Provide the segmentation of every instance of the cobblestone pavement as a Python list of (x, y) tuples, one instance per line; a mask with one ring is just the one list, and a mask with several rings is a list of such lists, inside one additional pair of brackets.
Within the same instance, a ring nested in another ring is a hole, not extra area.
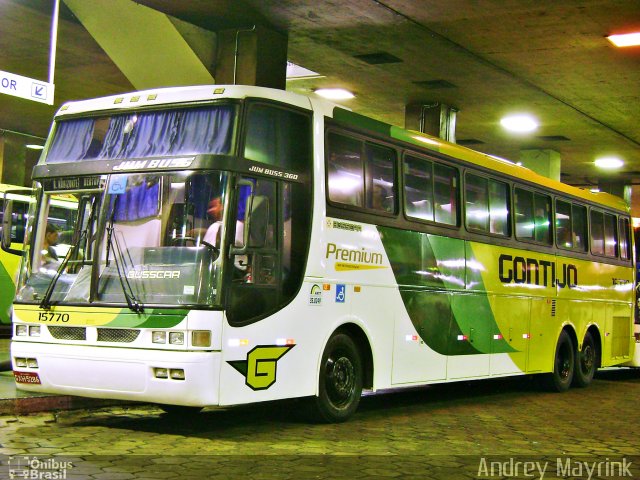
[[(269, 479), (470, 478), (540, 478), (540, 469), (548, 462), (543, 478), (555, 478), (564, 474), (572, 478), (640, 478), (640, 372), (631, 370), (602, 371), (589, 389), (572, 389), (563, 395), (540, 391), (534, 379), (507, 379), (444, 385), (365, 397), (354, 419), (341, 425), (309, 424), (297, 418), (298, 402), (286, 402), (221, 409), (208, 409), (195, 416), (171, 416), (152, 405), (136, 405), (87, 410), (66, 411), (17, 416), (0, 416), (0, 478), (18, 477), (26, 471), (28, 478), (109, 479)], [(597, 463), (599, 471), (589, 470)]]

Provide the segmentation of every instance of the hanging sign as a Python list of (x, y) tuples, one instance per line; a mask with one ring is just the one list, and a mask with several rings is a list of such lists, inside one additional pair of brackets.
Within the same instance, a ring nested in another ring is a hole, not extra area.
[(14, 96), (51, 105), (53, 105), (54, 93), (54, 84), (18, 75), (0, 70), (0, 93)]

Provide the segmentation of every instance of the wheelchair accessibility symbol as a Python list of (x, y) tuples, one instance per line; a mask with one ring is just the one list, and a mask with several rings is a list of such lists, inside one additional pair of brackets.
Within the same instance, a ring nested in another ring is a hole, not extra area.
[(336, 284), (336, 292), (335, 301), (338, 303), (343, 303), (345, 302), (346, 292), (346, 288), (345, 284)]

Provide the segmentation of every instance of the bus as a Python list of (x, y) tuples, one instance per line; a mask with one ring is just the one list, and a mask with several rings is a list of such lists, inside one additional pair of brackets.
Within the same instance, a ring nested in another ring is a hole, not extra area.
[[(279, 90), (248, 86), (198, 86), (151, 90), (64, 104), (56, 114), (43, 154), (32, 174), (38, 188), (37, 202), (30, 214), (13, 311), (12, 363), (17, 387), (23, 390), (157, 403), (170, 412), (300, 397), (319, 421), (341, 422), (353, 415), (364, 391), (527, 374), (541, 374), (552, 390), (589, 386), (596, 368), (634, 364), (634, 275), (629, 209), (622, 199), (603, 193), (592, 193), (539, 176), (526, 168), (417, 132), (382, 123), (326, 101)], [(72, 195), (77, 203), (67, 254), (52, 263), (43, 257), (44, 227), (51, 220), (53, 195)]]
[[(34, 203), (33, 191), (31, 188), (5, 184), (0, 184), (0, 226), (3, 222), (4, 207), (6, 200), (12, 203), (11, 214), (12, 218), (11, 223), (10, 244), (6, 251), (3, 249), (0, 254), (0, 337), (11, 336), (11, 308), (16, 288), (16, 282), (22, 251), (26, 225), (27, 215), (30, 205)], [(52, 217), (56, 224), (56, 228), (69, 229), (68, 223), (73, 219), (68, 211), (75, 208), (69, 198), (60, 197), (52, 199)], [(59, 244), (52, 246), (62, 254), (69, 245)]]

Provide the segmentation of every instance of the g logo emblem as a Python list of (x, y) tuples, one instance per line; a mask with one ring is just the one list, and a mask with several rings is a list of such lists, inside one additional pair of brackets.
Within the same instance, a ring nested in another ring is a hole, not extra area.
[(265, 390), (269, 388), (276, 382), (277, 368), (277, 361), (296, 345), (289, 345), (285, 346), (257, 346), (247, 353), (247, 360), (231, 361), (227, 361), (230, 365), (245, 377), (247, 386), (254, 390)]

